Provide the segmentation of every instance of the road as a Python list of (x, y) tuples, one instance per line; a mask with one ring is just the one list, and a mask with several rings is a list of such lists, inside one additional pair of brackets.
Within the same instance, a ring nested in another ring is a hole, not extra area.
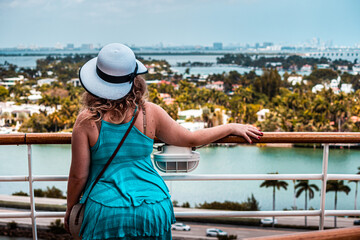
[[(196, 223), (190, 222), (187, 224), (193, 229), (189, 232), (177, 231), (173, 231), (174, 239), (217, 239), (215, 238), (210, 238), (205, 236), (206, 228), (219, 228), (233, 235), (237, 235), (239, 239), (251, 237), (258, 237), (272, 235), (284, 234), (302, 231), (305, 230), (289, 229), (285, 229), (277, 228), (273, 229), (269, 227), (264, 228), (262, 227), (253, 227), (217, 224)], [(304, 217), (277, 217), (278, 223), (280, 224), (304, 226)], [(67, 200), (61, 199), (36, 198), (35, 203), (42, 203), (60, 205), (64, 205)], [(31, 225), (31, 218), (15, 218), (11, 219), (7, 218), (1, 218), (0, 222), (8, 222), (15, 221), (19, 224)], [(19, 197), (3, 195), (0, 195), (0, 200), (7, 201), (29, 202), (29, 197)], [(337, 217), (337, 223), (338, 227), (349, 227), (353, 226), (353, 219), (349, 218)], [(57, 218), (36, 218), (37, 225), (42, 226), (49, 226), (51, 222), (55, 221)], [(309, 226), (319, 226), (319, 217), (309, 216), (307, 221)], [(213, 211), (213, 210), (182, 208), (174, 207), (175, 212), (200, 211)], [(334, 223), (334, 217), (325, 217), (325, 227), (333, 227)], [(11, 212), (22, 212), (30, 210), (9, 209), (0, 208), (0, 213)]]
[(287, 234), (299, 232), (304, 232), (304, 230), (290, 229), (277, 229), (258, 227), (245, 227), (247, 226), (241, 227), (232, 225), (218, 224), (210, 224), (187, 222), (183, 222), (191, 227), (191, 231), (177, 231), (173, 230), (172, 233), (174, 240), (183, 239), (218, 239), (215, 237), (206, 237), (206, 228), (218, 228), (226, 232), (230, 235), (237, 235), (237, 239), (240, 239), (252, 237), (257, 237), (275, 235)]

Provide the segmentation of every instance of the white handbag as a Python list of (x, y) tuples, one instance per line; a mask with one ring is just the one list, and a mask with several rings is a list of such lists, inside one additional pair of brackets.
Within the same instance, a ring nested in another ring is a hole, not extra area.
[(84, 213), (84, 204), (80, 203), (78, 203), (72, 207), (69, 218), (69, 229), (70, 233), (75, 240), (81, 239), (81, 237), (79, 235), (81, 227), (83, 221)]

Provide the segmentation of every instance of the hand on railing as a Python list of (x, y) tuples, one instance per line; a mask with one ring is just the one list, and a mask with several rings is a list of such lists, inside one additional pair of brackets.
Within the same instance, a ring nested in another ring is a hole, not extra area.
[(240, 136), (244, 138), (251, 144), (252, 142), (251, 138), (253, 138), (259, 140), (263, 134), (260, 130), (255, 127), (251, 125), (247, 125), (241, 124), (232, 123), (228, 125), (230, 125), (232, 130), (232, 134), (235, 135)]

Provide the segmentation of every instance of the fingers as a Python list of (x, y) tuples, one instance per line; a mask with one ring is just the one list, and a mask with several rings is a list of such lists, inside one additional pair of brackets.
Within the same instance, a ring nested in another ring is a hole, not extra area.
[(260, 130), (255, 127), (251, 125), (245, 125), (247, 129), (245, 131), (243, 136), (251, 145), (252, 141), (250, 137), (251, 137), (258, 140), (261, 138), (259, 137), (263, 135), (263, 134)]
[(261, 134), (256, 135), (254, 132), (249, 131), (245, 133), (247, 134), (247, 135), (255, 139), (259, 140), (260, 138), (260, 136), (257, 136)]
[(252, 143), (252, 141), (249, 136), (245, 133), (244, 133), (243, 137), (244, 137), (246, 141), (248, 141), (251, 145)]
[(64, 227), (67, 232), (70, 232), (69, 227), (69, 215), (67, 212), (64, 218)]
[(67, 232), (69, 232), (69, 229), (66, 217), (64, 220), (64, 227)]
[(253, 143), (251, 138), (258, 140), (260, 139), (260, 136), (263, 136), (263, 133), (257, 128), (251, 125), (247, 125), (237, 124), (235, 126), (236, 131), (234, 133), (235, 135), (242, 136), (247, 142), (251, 144)]
[(249, 129), (249, 131), (256, 134), (256, 135), (263, 136), (263, 133), (257, 129), (256, 128), (254, 129)]

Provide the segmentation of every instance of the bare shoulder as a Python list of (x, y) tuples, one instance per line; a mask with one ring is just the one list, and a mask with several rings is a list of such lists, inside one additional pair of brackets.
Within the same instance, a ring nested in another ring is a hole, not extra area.
[(157, 107), (159, 106), (151, 102), (146, 101), (144, 105), (145, 105), (146, 110), (149, 110), (147, 109), (151, 110), (156, 107)]
[(74, 131), (83, 131), (88, 132), (93, 130), (96, 126), (95, 121), (90, 119), (91, 115), (90, 111), (86, 110), (82, 110), (78, 115), (74, 126)]
[(146, 111), (148, 111), (152, 114), (158, 114), (162, 112), (164, 112), (164, 110), (159, 106), (155, 104), (150, 102), (146, 102), (145, 105)]

